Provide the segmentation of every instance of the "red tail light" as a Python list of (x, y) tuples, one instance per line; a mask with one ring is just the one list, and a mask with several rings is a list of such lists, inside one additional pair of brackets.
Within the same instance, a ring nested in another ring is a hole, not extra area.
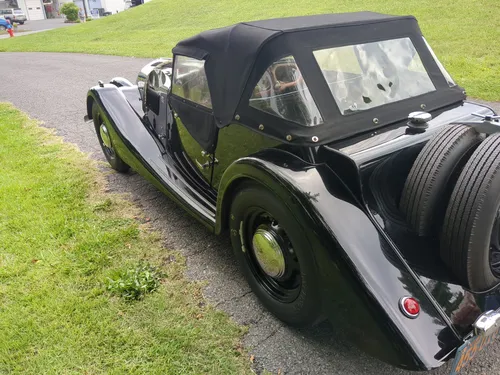
[(402, 297), (399, 302), (400, 308), (404, 315), (409, 318), (413, 319), (417, 318), (420, 312), (420, 306), (418, 302), (415, 298), (411, 297)]

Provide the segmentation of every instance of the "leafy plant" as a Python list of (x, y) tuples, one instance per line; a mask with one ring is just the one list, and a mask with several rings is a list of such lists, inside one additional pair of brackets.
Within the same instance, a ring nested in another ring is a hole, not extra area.
[(76, 21), (79, 19), (78, 15), (79, 9), (77, 5), (72, 2), (67, 2), (62, 5), (60, 9), (60, 13), (64, 14), (69, 21)]
[(165, 275), (156, 268), (146, 263), (141, 262), (136, 267), (119, 271), (112, 277), (107, 279), (106, 283), (106, 287), (108, 291), (123, 298), (128, 301), (143, 299), (146, 294), (154, 292), (160, 286), (161, 280)]

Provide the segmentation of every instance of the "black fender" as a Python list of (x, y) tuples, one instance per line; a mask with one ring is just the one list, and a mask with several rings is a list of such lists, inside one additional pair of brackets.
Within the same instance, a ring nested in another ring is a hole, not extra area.
[[(322, 285), (323, 310), (334, 326), (339, 326), (361, 349), (382, 360), (402, 368), (416, 370), (427, 370), (442, 365), (459, 341), (428, 296), (399, 257), (389, 257), (394, 250), (381, 234), (359, 202), (339, 177), (326, 165), (312, 165), (285, 151), (274, 149), (268, 149), (249, 157), (239, 159), (227, 168), (220, 183), (217, 205), (216, 233), (220, 233), (226, 228), (232, 196), (242, 182), (250, 180), (260, 184), (271, 190), (289, 209), (304, 228), (311, 246), (311, 255), (314, 259)], [(421, 312), (417, 319), (407, 318), (400, 310), (399, 303), (403, 296), (413, 296), (420, 302)]]
[[(110, 84), (92, 87), (87, 94), (86, 109), (87, 107), (87, 118), (92, 120), (92, 103), (98, 99), (101, 108), (110, 108), (114, 113), (115, 111), (110, 107), (115, 105), (119, 108), (126, 109), (125, 113), (129, 113), (130, 107), (135, 112), (135, 116), (140, 118), (145, 115), (142, 106), (142, 100), (137, 86), (132, 84), (124, 78), (116, 77), (110, 81)], [(109, 103), (104, 104), (104, 101), (109, 101)], [(102, 95), (105, 99), (100, 99)]]
[[(91, 87), (87, 95), (87, 115), (88, 119), (92, 119), (92, 106), (95, 101), (104, 113), (104, 121), (108, 124), (108, 129), (117, 153), (124, 161), (134, 169), (137, 165), (129, 154), (129, 150), (134, 148), (125, 140), (131, 139), (139, 134), (124, 134), (127, 130), (132, 131), (143, 127), (141, 119), (132, 106), (124, 92), (124, 89), (113, 84), (105, 84), (107, 85)], [(119, 129), (119, 124), (128, 124), (127, 128)]]
[(116, 152), (125, 163), (148, 180), (163, 193), (183, 208), (191, 215), (212, 231), (214, 226), (214, 220), (212, 212), (201, 203), (193, 200), (188, 201), (184, 192), (189, 187), (175, 170), (174, 163), (170, 160), (166, 162), (162, 143), (148, 130), (143, 121), (142, 109), (136, 107), (142, 102), (137, 98), (139, 94), (137, 86), (127, 87), (118, 87), (112, 84), (107, 84), (100, 86), (96, 86), (90, 89), (87, 96), (87, 104), (88, 118), (92, 118), (92, 106), (95, 101), (102, 111), (107, 128)]

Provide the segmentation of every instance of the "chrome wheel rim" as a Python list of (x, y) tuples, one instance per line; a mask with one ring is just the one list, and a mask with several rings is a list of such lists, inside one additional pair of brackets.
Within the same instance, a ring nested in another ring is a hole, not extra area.
[(100, 128), (100, 135), (103, 143), (107, 148), (111, 148), (111, 143), (108, 131), (105, 125), (101, 123)]
[(109, 133), (109, 132), (106, 126), (99, 117), (99, 122), (100, 124), (98, 130), (98, 137), (100, 141), (100, 143), (105, 154), (108, 158), (114, 158), (115, 154)]
[(244, 220), (240, 222), (240, 234), (245, 261), (255, 280), (272, 298), (282, 303), (290, 303), (296, 300), (300, 293), (302, 285), (302, 280), (299, 262), (290, 240), (284, 228), (267, 212), (259, 207), (251, 207), (247, 213)]
[(274, 233), (264, 228), (258, 228), (253, 236), (252, 245), (253, 252), (260, 267), (267, 275), (273, 278), (281, 278), (285, 273), (285, 260), (283, 251)]

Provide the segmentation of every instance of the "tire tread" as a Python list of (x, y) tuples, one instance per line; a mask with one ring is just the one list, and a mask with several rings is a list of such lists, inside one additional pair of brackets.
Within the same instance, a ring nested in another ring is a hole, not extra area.
[(430, 235), (435, 228), (435, 223), (440, 221), (441, 217), (436, 217), (439, 204), (443, 204), (441, 195), (446, 191), (447, 183), (457, 168), (467, 151), (479, 144), (480, 140), (479, 135), (472, 127), (462, 126), (446, 126), (441, 130), (426, 144), (417, 157), (405, 183), (400, 202), (400, 208), (405, 215), (407, 221), (419, 236)]
[[(472, 279), (478, 279), (471, 272), (472, 259), (474, 255), (471, 251), (470, 244), (478, 215), (481, 211), (485, 197), (489, 192), (493, 179), (497, 176), (500, 169), (500, 134), (496, 134), (489, 137), (477, 148), (460, 175), (451, 197), (445, 216), (444, 224), (442, 229), (440, 250), (442, 258), (454, 272), (459, 279), (470, 287), (478, 287)], [(479, 289), (484, 289), (485, 285), (479, 285)], [(483, 284), (486, 283), (485, 276)]]

